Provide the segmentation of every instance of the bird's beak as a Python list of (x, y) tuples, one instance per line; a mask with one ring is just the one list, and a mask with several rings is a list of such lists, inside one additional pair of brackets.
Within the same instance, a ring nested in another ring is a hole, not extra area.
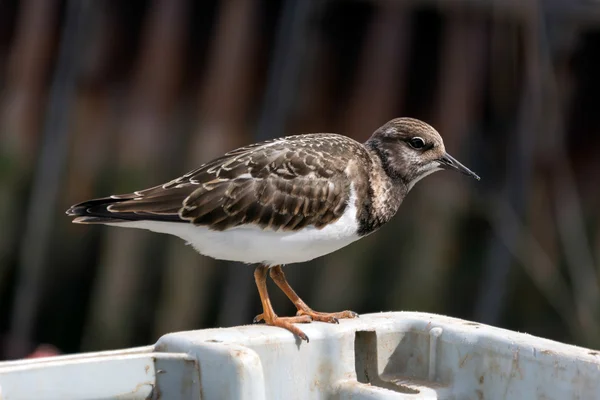
[(453, 169), (464, 174), (472, 177), (480, 181), (480, 177), (476, 174), (447, 153), (446, 153), (437, 161), (440, 163), (440, 167), (444, 169)]

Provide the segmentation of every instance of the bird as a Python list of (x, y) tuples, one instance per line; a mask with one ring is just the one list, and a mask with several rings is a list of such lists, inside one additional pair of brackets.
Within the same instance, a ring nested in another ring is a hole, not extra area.
[[(349, 310), (329, 313), (314, 311), (301, 299), (287, 282), (282, 266), (311, 260), (329, 254), (373, 233), (393, 218), (405, 197), (418, 181), (439, 170), (454, 170), (479, 180), (479, 176), (447, 153), (441, 136), (432, 126), (418, 119), (404, 117), (392, 119), (378, 128), (364, 144), (346, 136), (333, 133), (308, 133), (269, 140), (235, 149), (169, 182), (146, 189), (87, 201), (72, 206), (67, 212), (77, 224), (101, 224), (118, 227), (139, 228), (180, 237), (201, 254), (216, 259), (255, 264), (254, 277), (264, 311), (253, 320), (286, 329), (308, 343), (309, 337), (295, 324), (315, 322), (338, 323), (339, 319), (356, 318), (358, 314)], [(298, 309), (296, 316), (280, 317), (274, 312), (267, 290), (267, 274)]]

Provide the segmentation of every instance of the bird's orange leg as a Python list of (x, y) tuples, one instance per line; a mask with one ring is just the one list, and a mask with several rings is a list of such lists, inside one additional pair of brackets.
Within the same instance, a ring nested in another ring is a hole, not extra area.
[(254, 323), (263, 320), (268, 325), (280, 327), (288, 330), (302, 339), (308, 341), (309, 339), (303, 331), (292, 324), (295, 323), (308, 323), (312, 321), (311, 317), (308, 315), (300, 315), (293, 317), (278, 317), (273, 310), (267, 290), (266, 280), (268, 267), (260, 264), (254, 271), (254, 276), (263, 308), (263, 313), (254, 318)]
[(358, 314), (352, 311), (346, 311), (331, 313), (326, 313), (313, 311), (294, 291), (289, 284), (286, 279), (281, 266), (275, 266), (270, 269), (270, 276), (277, 285), (295, 305), (298, 311), (297, 316), (309, 316), (313, 319), (311, 320), (332, 323), (339, 323), (338, 319), (357, 318)]

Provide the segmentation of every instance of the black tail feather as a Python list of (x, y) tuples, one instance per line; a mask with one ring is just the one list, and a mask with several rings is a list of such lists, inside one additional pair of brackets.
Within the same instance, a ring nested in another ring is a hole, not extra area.
[(133, 221), (148, 220), (172, 222), (188, 222), (181, 219), (178, 214), (158, 214), (139, 212), (113, 212), (108, 209), (110, 205), (124, 201), (131, 200), (126, 198), (122, 199), (117, 199), (110, 197), (106, 197), (87, 201), (74, 205), (66, 211), (66, 214), (72, 217), (78, 217), (73, 220), (74, 223), (85, 223), (89, 224), (98, 223), (102, 224), (109, 223), (115, 223)]

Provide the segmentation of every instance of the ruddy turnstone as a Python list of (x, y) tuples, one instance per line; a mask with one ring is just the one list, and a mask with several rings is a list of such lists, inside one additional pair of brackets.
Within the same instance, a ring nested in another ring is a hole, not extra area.
[[(350, 311), (323, 313), (314, 311), (303, 302), (289, 285), (282, 270), (283, 265), (307, 261), (333, 252), (375, 231), (391, 219), (414, 184), (426, 176), (442, 169), (453, 169), (478, 179), (477, 175), (446, 153), (442, 138), (434, 128), (418, 119), (396, 118), (377, 129), (366, 143), (362, 144), (348, 137), (330, 133), (303, 134), (261, 142), (231, 151), (170, 182), (144, 190), (87, 201), (73, 206), (67, 212), (74, 223), (99, 224), (145, 229), (177, 236), (191, 244), (199, 253), (218, 259), (257, 264), (254, 275), (264, 311), (254, 320), (287, 329), (308, 342), (308, 337), (294, 324), (315, 321), (338, 323), (338, 318), (352, 318), (358, 315)], [(267, 271), (278, 286), (297, 307), (297, 315), (293, 317), (278, 317), (272, 308), (266, 286)]]

